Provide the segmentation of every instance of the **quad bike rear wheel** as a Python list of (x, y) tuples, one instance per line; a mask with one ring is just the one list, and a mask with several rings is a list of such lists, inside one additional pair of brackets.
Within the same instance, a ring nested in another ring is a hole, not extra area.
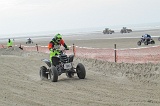
[(40, 67), (40, 76), (41, 80), (48, 79), (48, 74), (45, 72), (47, 72), (47, 68), (45, 66), (41, 66), (43, 67)]
[(76, 68), (77, 75), (79, 78), (80, 79), (84, 79), (86, 75), (86, 71), (84, 65), (82, 63), (78, 63), (77, 67)]
[(58, 80), (58, 72), (55, 66), (51, 66), (50, 77), (52, 82), (57, 82)]
[(144, 41), (144, 44), (147, 45), (148, 45), (148, 41)]

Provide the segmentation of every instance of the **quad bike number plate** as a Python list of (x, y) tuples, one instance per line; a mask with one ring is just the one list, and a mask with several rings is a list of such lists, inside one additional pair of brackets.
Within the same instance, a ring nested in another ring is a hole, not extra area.
[(71, 63), (65, 63), (64, 65), (64, 69), (71, 69), (72, 67)]

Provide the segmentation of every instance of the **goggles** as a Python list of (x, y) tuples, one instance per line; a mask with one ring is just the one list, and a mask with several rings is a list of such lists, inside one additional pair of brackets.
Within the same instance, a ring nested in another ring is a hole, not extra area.
[(58, 38), (57, 40), (58, 42), (63, 38)]

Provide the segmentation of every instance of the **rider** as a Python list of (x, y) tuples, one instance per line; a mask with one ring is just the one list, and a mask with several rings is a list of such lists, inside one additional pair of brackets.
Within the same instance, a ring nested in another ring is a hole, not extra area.
[(62, 38), (61, 33), (60, 35), (59, 33), (55, 35), (53, 39), (52, 39), (48, 45), (48, 49), (50, 50), (50, 61), (53, 62), (51, 60), (52, 56), (56, 56), (56, 55), (60, 54), (58, 50), (59, 48), (60, 50), (60, 46), (63, 45), (67, 51), (68, 50), (69, 50), (68, 46), (67, 46)]
[(142, 39), (143, 41), (147, 40), (151, 40), (151, 36), (148, 34), (144, 34), (143, 36), (142, 34)]
[(8, 49), (10, 47), (12, 47), (13, 43), (11, 40), (12, 39), (8, 39), (7, 45)]

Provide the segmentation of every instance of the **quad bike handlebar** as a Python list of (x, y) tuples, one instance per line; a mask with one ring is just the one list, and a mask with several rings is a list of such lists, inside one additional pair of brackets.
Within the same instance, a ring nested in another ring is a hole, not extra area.
[(67, 48), (63, 49), (57, 50), (58, 51), (62, 54), (65, 54), (67, 52), (65, 51), (70, 49), (66, 49)]
[(66, 50), (70, 50), (65, 48), (63, 49), (53, 49), (53, 52), (56, 51), (56, 55), (61, 55), (66, 53)]

